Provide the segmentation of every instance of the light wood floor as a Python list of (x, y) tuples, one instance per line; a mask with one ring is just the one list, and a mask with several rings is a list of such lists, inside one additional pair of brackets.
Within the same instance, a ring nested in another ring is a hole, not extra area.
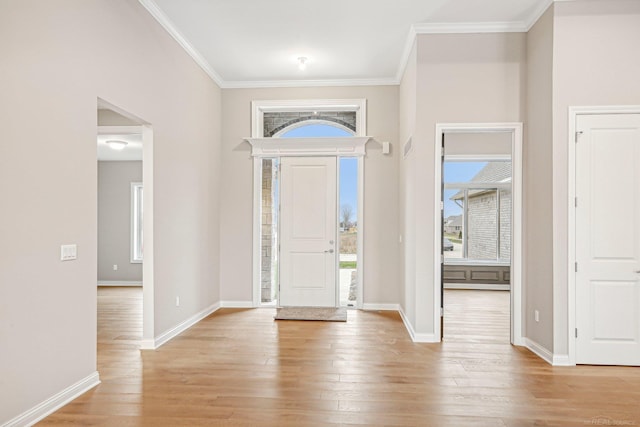
[[(109, 288), (99, 290), (98, 365), (102, 383), (43, 421), (41, 425), (179, 426), (186, 425), (255, 426), (321, 426), (325, 425), (408, 426), (529, 426), (640, 425), (640, 369), (617, 367), (552, 367), (528, 351), (508, 344), (508, 305), (504, 320), (504, 294), (447, 290), (446, 337), (442, 344), (412, 344), (398, 313), (350, 311), (348, 323), (273, 321), (274, 309), (239, 310), (222, 309), (155, 351), (139, 352), (136, 341), (140, 336), (141, 293), (139, 289)], [(507, 326), (494, 324), (499, 320)]]
[(444, 299), (444, 329), (443, 338), (445, 342), (457, 342), (495, 344), (510, 344), (510, 293), (506, 291), (451, 290), (445, 290)]

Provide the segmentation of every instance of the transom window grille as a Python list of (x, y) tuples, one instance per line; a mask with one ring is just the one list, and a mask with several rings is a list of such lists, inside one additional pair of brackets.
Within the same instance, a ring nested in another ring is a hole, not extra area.
[(311, 124), (322, 124), (344, 130), (348, 132), (347, 136), (353, 136), (356, 132), (356, 111), (310, 111), (288, 112), (273, 112), (265, 111), (263, 114), (263, 129), (264, 137), (275, 137), (282, 136), (283, 131), (294, 128)]

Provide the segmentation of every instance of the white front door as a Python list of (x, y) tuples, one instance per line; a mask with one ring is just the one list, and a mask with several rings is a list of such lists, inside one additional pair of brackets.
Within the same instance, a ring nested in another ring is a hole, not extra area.
[(576, 258), (577, 262), (576, 285), (576, 362), (580, 364), (640, 365), (640, 114), (578, 115), (576, 131), (581, 132), (576, 147)]
[(281, 210), (280, 225), (281, 229), (280, 252), (280, 306), (302, 306), (335, 307), (336, 303), (337, 207), (336, 157), (284, 157), (281, 161)]

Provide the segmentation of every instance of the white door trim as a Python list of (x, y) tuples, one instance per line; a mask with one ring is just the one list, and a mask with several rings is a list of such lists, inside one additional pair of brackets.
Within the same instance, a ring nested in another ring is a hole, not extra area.
[(441, 274), (440, 267), (441, 239), (437, 238), (442, 232), (441, 221), (440, 200), (442, 180), (441, 153), (441, 141), (444, 133), (495, 132), (512, 132), (512, 200), (513, 206), (511, 272), (511, 342), (515, 345), (525, 345), (522, 328), (522, 315), (523, 311), (522, 302), (522, 134), (523, 128), (522, 123), (436, 123), (435, 160), (434, 166), (435, 174), (435, 193), (437, 200), (434, 200), (434, 258), (434, 333), (435, 341), (441, 341), (440, 318), (441, 296), (440, 292)]
[(97, 135), (112, 134), (142, 134), (142, 159), (144, 194), (143, 201), (143, 226), (144, 244), (143, 267), (143, 331), (140, 349), (153, 349), (157, 347), (155, 342), (155, 323), (154, 306), (155, 302), (154, 281), (154, 191), (153, 174), (154, 157), (153, 153), (154, 139), (152, 125), (124, 110), (98, 97), (98, 106), (107, 108), (136, 122), (145, 123), (140, 125), (112, 126), (97, 126)]
[(243, 138), (252, 145), (252, 156), (269, 158), (278, 157), (293, 157), (318, 156), (322, 157), (333, 156), (342, 156), (361, 157), (366, 154), (365, 145), (373, 138), (366, 136), (350, 136), (346, 137), (312, 137), (290, 138)]
[(575, 230), (576, 224), (576, 209), (575, 205), (576, 189), (576, 151), (575, 147), (576, 129), (576, 123), (578, 115), (615, 114), (640, 114), (640, 105), (630, 106), (570, 106), (568, 110), (568, 198), (567, 202), (568, 210), (568, 227), (567, 234), (568, 256), (567, 263), (568, 277), (568, 304), (567, 311), (568, 321), (567, 325), (568, 349), (568, 365), (576, 365), (576, 339), (575, 335), (576, 321), (576, 274), (575, 270), (576, 256), (576, 250), (575, 246), (576, 236)]
[[(286, 100), (257, 100), (251, 102), (252, 116), (251, 138), (244, 138), (252, 145), (253, 169), (253, 307), (261, 307), (260, 286), (260, 237), (261, 205), (261, 157), (304, 156), (321, 156), (336, 155), (338, 162), (341, 157), (358, 157), (358, 207), (357, 214), (358, 228), (363, 231), (358, 233), (357, 266), (357, 308), (362, 309), (364, 302), (364, 232), (365, 228), (364, 211), (364, 155), (366, 155), (366, 143), (373, 138), (367, 136), (367, 99), (308, 99)], [(354, 111), (356, 115), (356, 132), (354, 137), (340, 138), (296, 138), (297, 142), (292, 146), (283, 138), (267, 138), (271, 141), (265, 141), (263, 116), (265, 111)], [(313, 148), (308, 147), (309, 141), (316, 146)]]
[[(252, 280), (253, 286), (253, 298), (252, 303), (253, 307), (261, 307), (261, 283), (260, 279), (261, 269), (261, 237), (260, 233), (262, 213), (261, 206), (262, 169), (261, 165), (263, 157), (271, 158), (272, 156), (263, 156), (255, 155), (253, 159), (253, 241), (252, 262), (253, 276)], [(364, 291), (363, 287), (364, 279), (364, 232), (365, 228), (364, 209), (364, 155), (356, 156), (336, 156), (339, 170), (339, 162), (341, 157), (356, 157), (358, 162), (358, 177), (357, 182), (358, 200), (357, 219), (358, 229), (363, 231), (357, 234), (357, 258), (358, 260), (356, 269), (357, 275), (357, 308), (362, 310), (364, 302)], [(275, 156), (272, 158), (278, 158), (290, 156), (294, 156), (296, 152), (290, 152), (285, 155)], [(335, 144), (346, 138), (333, 138)], [(362, 146), (364, 151), (365, 143), (371, 139), (368, 137)], [(339, 288), (336, 296), (339, 300)], [(339, 268), (335, 273), (339, 275)], [(339, 211), (336, 214), (339, 219)], [(339, 198), (339, 187), (337, 193)], [(339, 276), (337, 281), (339, 284)]]

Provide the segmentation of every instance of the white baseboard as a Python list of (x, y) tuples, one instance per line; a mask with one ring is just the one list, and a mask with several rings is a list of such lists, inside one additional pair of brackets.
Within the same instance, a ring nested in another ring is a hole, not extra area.
[(444, 286), (445, 289), (457, 289), (480, 290), (496, 290), (509, 291), (511, 287), (509, 284), (486, 284), (464, 283), (445, 283)]
[(215, 303), (195, 314), (179, 324), (157, 336), (153, 340), (149, 339), (142, 339), (140, 348), (143, 350), (154, 350), (158, 348), (183, 332), (200, 321), (216, 311), (221, 307), (221, 303)]
[(515, 336), (513, 339), (513, 340), (512, 344), (516, 346), (526, 346), (526, 338), (519, 336)]
[(557, 354), (559, 355), (554, 354), (553, 357), (553, 366), (575, 366), (575, 364), (571, 363), (570, 360), (569, 355), (565, 354)]
[(2, 425), (2, 427), (17, 427), (32, 426), (60, 408), (86, 392), (100, 383), (98, 371), (96, 371), (83, 379), (56, 394), (39, 404)]
[(156, 348), (155, 343), (155, 339), (151, 338), (152, 339), (142, 339), (140, 342), (140, 349), (143, 350), (155, 350)]
[(436, 340), (435, 334), (416, 333), (413, 327), (406, 316), (402, 307), (400, 305), (398, 311), (409, 334), (413, 342), (420, 343), (435, 343), (440, 341)]
[(251, 301), (221, 301), (219, 305), (223, 308), (253, 308), (253, 302)]
[(142, 281), (98, 281), (96, 286), (133, 286), (142, 287)]
[(378, 311), (400, 311), (400, 307), (399, 304), (394, 304), (374, 303), (364, 303), (362, 307), (363, 310)]
[(528, 349), (553, 366), (553, 356), (552, 352), (536, 342), (528, 338), (525, 338), (525, 345)]

